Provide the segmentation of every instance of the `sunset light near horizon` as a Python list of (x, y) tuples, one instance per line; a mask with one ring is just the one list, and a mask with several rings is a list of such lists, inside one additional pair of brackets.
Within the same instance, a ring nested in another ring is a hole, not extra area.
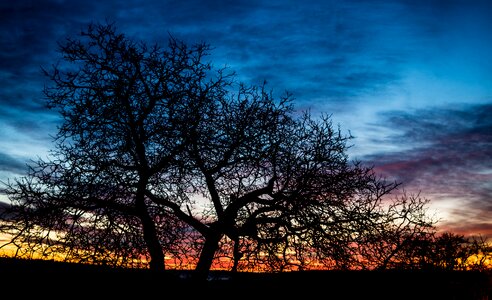
[[(430, 200), (430, 212), (439, 219), (438, 227), (444, 231), (492, 238), (492, 49), (492, 1), (433, 0), (429, 1), (396, 0), (292, 1), (99, 1), (20, 0), (0, 2), (1, 25), (0, 64), (1, 87), (0, 99), (0, 182), (6, 182), (26, 174), (28, 161), (47, 156), (60, 121), (56, 111), (47, 110), (42, 90), (47, 81), (39, 67), (49, 67), (58, 61), (57, 43), (68, 36), (77, 34), (91, 22), (112, 20), (131, 38), (165, 44), (169, 33), (190, 43), (205, 42), (212, 46), (210, 61), (217, 67), (226, 66), (237, 72), (239, 79), (247, 83), (260, 84), (265, 80), (274, 93), (292, 92), (297, 110), (309, 109), (313, 114), (328, 113), (342, 131), (354, 135), (349, 152), (351, 158), (373, 166), (379, 174), (402, 183), (404, 190)], [(5, 195), (0, 195), (0, 210), (8, 204)]]

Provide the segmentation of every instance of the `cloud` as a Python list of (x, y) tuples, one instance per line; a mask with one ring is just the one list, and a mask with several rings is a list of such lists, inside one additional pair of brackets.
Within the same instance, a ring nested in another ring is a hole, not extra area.
[[(8, 221), (12, 219), (13, 217), (12, 213), (8, 212), (7, 211), (11, 208), (11, 204), (0, 200), (0, 222), (3, 221)], [(10, 240), (8, 235), (2, 234), (0, 234), (0, 246), (4, 243), (2, 242), (6, 242)]]
[[(385, 92), (388, 87), (398, 83), (406, 62), (413, 59), (417, 52), (427, 49), (423, 45), (443, 32), (443, 27), (434, 28), (435, 11), (443, 4), (431, 1), (428, 5), (417, 5), (407, 1), (318, 1), (314, 2), (256, 1), (135, 1), (70, 1), (46, 0), (34, 1), (20, 0), (1, 7), (2, 29), (0, 35), (7, 43), (0, 48), (0, 59), (6, 62), (2, 71), (9, 85), (28, 86), (35, 90), (43, 84), (39, 71), (39, 66), (46, 66), (57, 60), (56, 43), (68, 35), (75, 35), (90, 22), (102, 22), (106, 19), (114, 20), (120, 29), (133, 38), (164, 43), (168, 32), (191, 43), (202, 41), (208, 42), (215, 48), (212, 54), (213, 62), (220, 66), (227, 64), (239, 74), (245, 82), (257, 84), (267, 80), (275, 90), (293, 92), (300, 106), (308, 106), (323, 109), (330, 104), (332, 110), (351, 110), (350, 106), (361, 95)], [(0, 101), (10, 101), (10, 97), (0, 96)]]
[(399, 130), (401, 132), (388, 137), (394, 144), (417, 145), (411, 149), (402, 153), (390, 153), (383, 155), (375, 155), (370, 159), (384, 165), (395, 162), (411, 162), (412, 166), (404, 173), (399, 176), (407, 180), (413, 180), (417, 177), (415, 172), (419, 170), (434, 173), (445, 170), (450, 167), (454, 169), (459, 168), (460, 171), (477, 172), (492, 168), (492, 120), (489, 116), (492, 111), (492, 105), (488, 104), (481, 105), (463, 105), (452, 109), (448, 108), (429, 108), (406, 112), (396, 111), (382, 113), (379, 124)]
[(17, 158), (5, 153), (0, 152), (0, 172), (11, 172), (19, 174), (25, 173), (26, 169), (27, 171), (26, 161), (20, 158)]
[[(76, 35), (91, 22), (115, 21), (120, 30), (133, 38), (165, 44), (168, 32), (191, 43), (203, 41), (211, 44), (213, 63), (219, 66), (230, 65), (246, 83), (260, 84), (267, 79), (270, 87), (279, 92), (286, 90), (293, 92), (299, 106), (323, 109), (329, 102), (331, 111), (350, 109), (348, 103), (355, 101), (358, 95), (379, 91), (398, 81), (401, 61), (406, 53), (389, 48), (387, 42), (388, 24), (392, 24), (396, 15), (386, 13), (396, 8), (399, 12), (406, 6), (401, 4), (370, 3), (355, 1), (324, 1), (286, 5), (284, 1), (124, 1), (74, 1), (44, 0), (36, 1), (21, 0), (0, 6), (0, 36), (4, 42), (0, 48), (0, 58), (4, 63), (0, 71), (0, 77), (7, 88), (0, 91), (0, 108), (8, 107), (10, 116), (20, 116), (17, 123), (30, 124), (32, 120), (21, 117), (44, 112), (44, 100), (40, 90), (47, 81), (41, 74), (40, 67), (48, 67), (61, 58), (57, 52), (57, 43), (66, 37)], [(10, 119), (4, 111), (5, 122)]]
[(6, 209), (10, 208), (10, 204), (5, 202), (0, 201), (0, 216)]
[[(472, 105), (463, 105), (450, 108), (437, 107), (417, 110), (410, 112), (394, 111), (384, 113), (378, 125), (398, 129), (400, 133), (388, 137), (386, 141), (394, 144), (415, 145), (405, 150), (388, 153), (378, 153), (366, 156), (362, 159), (369, 164), (374, 165), (376, 170), (387, 177), (395, 179), (403, 184), (407, 188), (415, 191), (420, 190), (423, 195), (428, 195), (436, 202), (451, 201), (456, 202), (455, 208), (451, 209), (446, 221), (445, 226), (460, 224), (461, 230), (467, 227), (467, 220), (475, 220), (487, 226), (482, 228), (492, 236), (492, 224), (490, 218), (492, 214), (492, 133), (492, 104)], [(463, 206), (467, 209), (468, 215), (464, 214)]]

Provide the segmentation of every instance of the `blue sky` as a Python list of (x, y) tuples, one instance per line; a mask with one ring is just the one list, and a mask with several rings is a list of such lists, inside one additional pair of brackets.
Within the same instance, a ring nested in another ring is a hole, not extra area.
[(229, 66), (247, 84), (260, 84), (266, 79), (269, 87), (280, 94), (287, 90), (294, 94), (296, 108), (331, 114), (334, 122), (355, 137), (349, 155), (373, 166), (383, 175), (402, 182), (407, 192), (420, 192), (420, 196), (431, 199), (431, 211), (441, 218), (440, 227), (459, 233), (492, 236), (492, 32), (492, 1), (417, 0), (269, 1), (163, 1), (25, 0), (10, 1), (0, 0), (0, 180), (25, 175), (28, 160), (46, 156), (52, 145), (50, 135), (55, 135), (58, 116), (45, 108), (42, 88), (47, 82), (40, 72), (40, 66), (48, 67), (58, 59), (57, 42), (68, 36), (75, 36), (91, 22), (115, 21), (118, 28), (132, 38), (166, 45), (169, 33), (190, 43), (207, 42), (214, 48), (209, 58), (216, 67)]

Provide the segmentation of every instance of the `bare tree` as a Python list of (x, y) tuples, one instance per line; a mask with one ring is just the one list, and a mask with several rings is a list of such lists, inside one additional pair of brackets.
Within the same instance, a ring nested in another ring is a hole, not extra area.
[[(7, 185), (6, 191), (12, 202), (8, 225), (2, 229), (15, 234), (12, 242), (30, 253), (41, 250), (66, 254), (68, 259), (121, 263), (149, 257), (151, 269), (164, 269), (164, 253), (195, 265), (196, 277), (203, 280), (216, 260), (225, 255), (232, 260), (232, 269), (266, 269), (277, 270), (310, 268), (315, 264), (333, 268), (350, 268), (360, 263), (361, 256), (381, 255), (371, 261), (387, 266), (406, 244), (406, 240), (433, 225), (425, 217), (425, 201), (417, 197), (387, 202), (386, 197), (400, 185), (380, 179), (371, 168), (349, 160), (346, 153), (351, 136), (342, 134), (327, 115), (313, 117), (310, 113), (294, 111), (290, 93), (277, 97), (263, 85), (249, 86), (235, 82), (234, 76), (203, 62), (210, 48), (204, 43), (190, 47), (171, 37), (167, 50), (134, 42), (116, 32), (113, 25), (91, 25), (79, 40), (69, 39), (60, 47), (66, 65), (54, 66), (53, 71), (45, 71), (54, 85), (45, 89), (49, 107), (58, 110), (63, 118), (49, 162), (41, 160), (34, 163), (28, 176)], [(369, 245), (379, 245), (382, 240), (392, 249), (369, 249)]]
[[(109, 251), (121, 250), (118, 260), (126, 257), (137, 258), (144, 253), (151, 258), (151, 269), (164, 268), (163, 247), (167, 249), (176, 244), (176, 234), (183, 226), (168, 207), (156, 205), (146, 198), (145, 192), (155, 186), (172, 187), (166, 191), (174, 197), (173, 176), (180, 167), (180, 157), (187, 139), (187, 126), (201, 110), (200, 106), (228, 84), (220, 70), (209, 76), (210, 65), (201, 61), (209, 49), (204, 43), (190, 47), (170, 37), (168, 50), (135, 42), (118, 33), (112, 24), (104, 25), (92, 25), (77, 39), (69, 38), (59, 47), (65, 61), (44, 72), (53, 84), (45, 89), (49, 108), (58, 110), (63, 119), (55, 140), (55, 149), (51, 153), (52, 160), (34, 162), (28, 176), (10, 184), (6, 191), (13, 203), (13, 210), (9, 211), (10, 219), (17, 221), (7, 230), (18, 229), (13, 242), (18, 240), (24, 245), (41, 244), (54, 251), (66, 253), (71, 260), (78, 256), (76, 249), (81, 248), (85, 256), (92, 253), (90, 260), (106, 259)], [(56, 242), (51, 241), (57, 231)]]
[[(432, 228), (433, 222), (425, 217), (425, 205), (427, 201), (417, 197), (412, 198), (402, 197), (391, 203), (382, 201), (399, 185), (377, 177), (373, 170), (348, 160), (346, 153), (350, 136), (344, 136), (339, 129), (334, 128), (328, 115), (315, 118), (306, 112), (296, 117), (288, 104), (290, 95), (286, 95), (276, 107), (271, 95), (263, 88), (240, 89), (240, 93), (210, 111), (215, 115), (206, 118), (207, 126), (198, 125), (192, 131), (194, 136), (187, 151), (190, 160), (193, 186), (188, 186), (187, 190), (203, 194), (210, 204), (202, 214), (208, 222), (195, 227), (204, 238), (203, 248), (196, 269), (198, 273), (207, 273), (224, 238), (235, 245), (227, 248), (232, 249), (233, 269), (237, 269), (241, 258), (246, 257), (245, 261), (248, 267), (256, 268), (260, 265), (271, 270), (308, 268), (314, 263), (333, 268), (352, 268), (361, 261), (362, 250), (370, 238), (378, 234), (378, 247), (383, 238), (405, 239), (409, 231), (414, 234)], [(156, 194), (148, 195), (158, 203), (161, 198)], [(387, 253), (385, 258), (388, 262), (394, 254)], [(386, 248), (393, 247), (391, 240)]]

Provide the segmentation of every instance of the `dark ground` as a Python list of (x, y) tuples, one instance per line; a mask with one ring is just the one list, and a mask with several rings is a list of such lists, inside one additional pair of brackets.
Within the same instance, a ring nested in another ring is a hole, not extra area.
[(257, 273), (238, 273), (233, 276), (228, 272), (212, 272), (207, 282), (195, 283), (186, 277), (189, 273), (173, 271), (156, 273), (145, 270), (134, 270), (116, 269), (85, 265), (33, 260), (20, 260), (8, 258), (0, 258), (0, 299), (7, 295), (11, 299), (158, 299), (246, 299), (254, 300), (265, 299), (387, 299), (468, 299), (492, 300), (492, 274), (480, 272), (402, 271), (352, 271), (348, 272), (332, 271), (312, 271), (271, 274)]

